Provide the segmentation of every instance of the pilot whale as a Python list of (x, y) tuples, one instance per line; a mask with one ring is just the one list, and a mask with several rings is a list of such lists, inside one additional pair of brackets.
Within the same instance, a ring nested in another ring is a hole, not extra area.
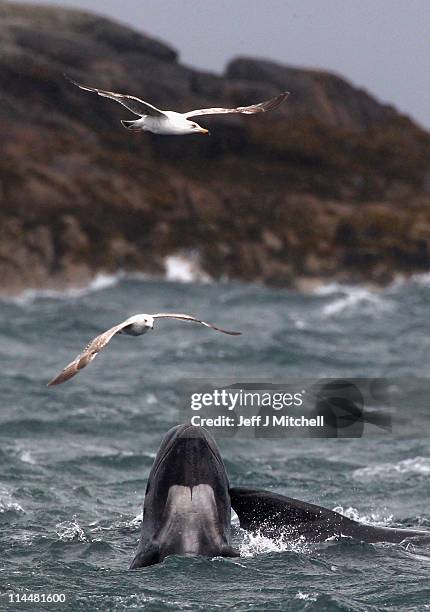
[(240, 553), (231, 546), (231, 508), (238, 516), (241, 528), (272, 537), (283, 535), (293, 538), (302, 536), (309, 542), (319, 542), (346, 537), (370, 543), (383, 542), (399, 543), (408, 538), (430, 536), (429, 532), (407, 529), (377, 527), (357, 522), (338, 513), (316, 505), (267, 491), (235, 487), (230, 487), (225, 467), (215, 440), (204, 428), (185, 424), (174, 427), (165, 435), (157, 454), (149, 476), (145, 495), (140, 539), (137, 552), (129, 568), (134, 569), (159, 563), (169, 555), (199, 555), (207, 557), (238, 557)]
[(231, 557), (238, 557), (240, 553), (231, 547), (231, 505), (228, 480), (226, 470), (218, 448), (213, 438), (204, 428), (187, 425), (180, 425), (170, 430), (165, 436), (155, 459), (149, 477), (144, 502), (141, 535), (137, 553), (131, 564), (131, 569), (151, 565), (159, 562), (169, 555), (200, 555), (208, 557), (224, 556)]

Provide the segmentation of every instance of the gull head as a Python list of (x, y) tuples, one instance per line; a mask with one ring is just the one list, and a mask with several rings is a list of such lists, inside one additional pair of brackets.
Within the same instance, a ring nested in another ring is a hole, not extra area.
[(194, 122), (190, 121), (188, 121), (188, 125), (193, 133), (209, 134), (210, 133), (209, 130), (206, 129), (201, 127), (201, 126)]
[(153, 330), (154, 324), (154, 318), (150, 315), (144, 315), (142, 318), (142, 324), (146, 327), (152, 330)]

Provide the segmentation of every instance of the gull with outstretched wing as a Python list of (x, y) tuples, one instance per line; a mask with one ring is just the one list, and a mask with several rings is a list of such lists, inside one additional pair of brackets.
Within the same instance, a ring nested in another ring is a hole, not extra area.
[(122, 125), (131, 131), (149, 131), (157, 134), (174, 135), (182, 135), (196, 133), (209, 134), (208, 130), (189, 119), (198, 116), (224, 114), (253, 114), (265, 112), (276, 109), (288, 98), (290, 92), (283, 92), (269, 100), (248, 106), (241, 106), (234, 108), (207, 108), (180, 113), (172, 111), (158, 109), (153, 105), (134, 96), (117, 93), (82, 85), (65, 75), (68, 80), (82, 90), (93, 92), (103, 97), (109, 98), (121, 104), (140, 118), (136, 120), (121, 120)]
[(92, 339), (82, 352), (55, 377), (48, 384), (48, 386), (54, 386), (65, 382), (74, 376), (82, 369), (88, 365), (96, 356), (110, 341), (117, 334), (125, 334), (135, 336), (139, 336), (145, 334), (149, 329), (153, 329), (155, 320), (160, 319), (167, 318), (196, 323), (207, 327), (222, 333), (235, 336), (241, 335), (241, 332), (230, 331), (218, 327), (210, 323), (206, 322), (191, 315), (178, 313), (157, 313), (152, 315), (148, 314), (137, 314), (116, 325)]

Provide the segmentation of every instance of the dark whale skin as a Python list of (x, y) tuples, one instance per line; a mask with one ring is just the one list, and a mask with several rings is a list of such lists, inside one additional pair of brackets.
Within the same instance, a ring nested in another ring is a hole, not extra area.
[(297, 537), (303, 536), (309, 542), (322, 542), (330, 538), (348, 537), (369, 543), (384, 542), (398, 543), (408, 538), (430, 536), (429, 532), (410, 529), (402, 529), (372, 526), (357, 522), (338, 513), (319, 506), (275, 493), (244, 488), (230, 488), (231, 505), (239, 518), (241, 528), (249, 531), (258, 532), (269, 537), (279, 536), (283, 532), (287, 532)]
[(240, 556), (231, 546), (231, 507), (228, 480), (224, 464), (215, 441), (205, 429), (188, 425), (180, 425), (170, 430), (163, 439), (149, 476), (145, 497), (141, 536), (137, 553), (131, 564), (131, 569), (159, 563), (168, 555), (200, 555), (208, 557), (225, 556)]

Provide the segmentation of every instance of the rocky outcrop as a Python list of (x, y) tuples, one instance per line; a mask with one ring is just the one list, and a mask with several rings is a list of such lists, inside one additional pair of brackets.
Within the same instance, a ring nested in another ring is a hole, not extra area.
[[(175, 49), (108, 20), (81, 11), (0, 3), (0, 271), (2, 290), (17, 291), (26, 286), (79, 282), (97, 271), (140, 270), (161, 275), (167, 255), (192, 252), (208, 275), (291, 285), (318, 278), (386, 283), (396, 274), (428, 269), (430, 262), (430, 136), (411, 121), (335, 75), (286, 67), (265, 61), (243, 58), (232, 61), (222, 77), (180, 65)], [(129, 133), (122, 128), (118, 119), (130, 117), (127, 110), (112, 102), (78, 90), (63, 78), (65, 72), (81, 82), (140, 96), (166, 108), (182, 109), (255, 103), (288, 88), (292, 96), (278, 111), (259, 117), (215, 117), (199, 122), (211, 128), (212, 136), (166, 137)]]
[(239, 58), (229, 64), (226, 71), (227, 78), (249, 82), (264, 83), (272, 85), (278, 90), (282, 90), (287, 83), (292, 95), (289, 104), (289, 115), (297, 119), (312, 119), (334, 128), (342, 128), (356, 132), (381, 127), (397, 116), (395, 110), (391, 107), (379, 103), (365, 91), (357, 88), (338, 76), (321, 71), (297, 69), (272, 62), (247, 58)]

